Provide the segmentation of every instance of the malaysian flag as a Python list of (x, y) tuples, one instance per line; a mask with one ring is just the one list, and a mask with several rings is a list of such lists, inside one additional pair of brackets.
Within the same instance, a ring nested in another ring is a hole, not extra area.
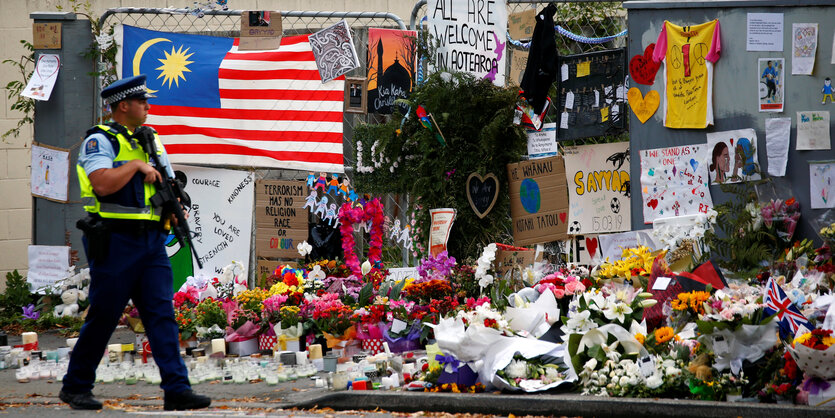
[(770, 315), (776, 315), (781, 331), (781, 335), (787, 336), (795, 334), (801, 324), (809, 330), (816, 329), (791, 301), (781, 287), (776, 282), (773, 277), (770, 277), (765, 288), (764, 304), (766, 305), (764, 309), (765, 314)]
[(146, 124), (155, 128), (159, 133), (172, 162), (255, 167), (281, 168), (325, 172), (343, 172), (343, 119), (344, 77), (322, 84), (307, 35), (284, 37), (278, 50), (264, 51), (238, 51), (238, 39), (160, 32), (123, 25), (117, 36), (120, 77), (142, 74), (148, 75), (147, 87), (158, 97), (149, 100), (151, 107)]

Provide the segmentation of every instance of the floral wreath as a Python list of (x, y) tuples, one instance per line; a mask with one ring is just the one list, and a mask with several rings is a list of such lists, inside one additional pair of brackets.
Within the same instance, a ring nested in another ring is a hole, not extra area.
[(381, 261), (382, 253), (384, 214), (384, 210), (383, 206), (377, 198), (366, 203), (364, 206), (360, 205), (353, 207), (348, 203), (344, 203), (341, 208), (339, 214), (339, 226), (342, 237), (342, 246), (344, 253), (345, 263), (358, 278), (362, 276), (360, 263), (355, 251), (354, 229), (353, 225), (356, 223), (371, 221), (370, 240), (370, 246), (368, 255), (368, 259), (373, 266)]

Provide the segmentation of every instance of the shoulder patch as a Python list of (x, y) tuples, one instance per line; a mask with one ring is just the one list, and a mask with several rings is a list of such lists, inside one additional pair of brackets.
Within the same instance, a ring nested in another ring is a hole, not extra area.
[(89, 155), (90, 154), (98, 153), (99, 151), (99, 146), (98, 141), (96, 138), (92, 138), (87, 141), (85, 148), (85, 153)]

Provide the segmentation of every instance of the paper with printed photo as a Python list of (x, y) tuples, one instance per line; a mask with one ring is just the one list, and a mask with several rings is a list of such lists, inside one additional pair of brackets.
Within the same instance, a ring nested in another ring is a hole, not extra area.
[(641, 183), (642, 205), (645, 224), (650, 224), (658, 218), (706, 213), (713, 206), (708, 183), (707, 145), (702, 144), (645, 150), (641, 150)]
[(835, 176), (835, 161), (832, 160), (828, 161), (809, 161), (810, 177), (810, 187), (811, 209), (831, 208), (835, 208), (835, 182), (833, 182), (833, 176)]
[(33, 99), (43, 101), (48, 101), (57, 79), (60, 67), (60, 60), (58, 54), (41, 54), (38, 59), (35, 69), (21, 95)]
[(768, 174), (772, 176), (784, 176), (785, 174), (790, 140), (791, 118), (772, 118), (766, 120), (765, 124), (766, 136), (766, 145), (768, 168)]
[(792, 75), (811, 75), (813, 71), (817, 46), (818, 23), (794, 23), (792, 26)]
[(735, 183), (760, 179), (757, 151), (757, 143), (756, 132), (751, 128), (745, 129), (711, 133), (707, 133), (707, 146), (708, 168), (711, 184)]
[(830, 138), (830, 115), (828, 111), (802, 111), (797, 113), (797, 135), (796, 150), (827, 150), (831, 149)]
[(758, 110), (761, 112), (783, 112), (785, 92), (784, 58), (760, 58), (758, 61), (758, 68), (757, 72), (758, 80)]

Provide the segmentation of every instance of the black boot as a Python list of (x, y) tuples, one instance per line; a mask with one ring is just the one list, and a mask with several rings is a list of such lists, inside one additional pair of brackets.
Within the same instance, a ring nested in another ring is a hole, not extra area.
[(67, 393), (62, 390), (59, 393), (59, 398), (73, 409), (80, 410), (98, 410), (102, 409), (103, 404), (94, 398), (91, 392), (80, 394), (73, 394)]
[(164, 410), (180, 410), (199, 409), (208, 407), (211, 403), (211, 399), (209, 397), (197, 394), (190, 389), (177, 394), (170, 394), (166, 393), (164, 401)]

